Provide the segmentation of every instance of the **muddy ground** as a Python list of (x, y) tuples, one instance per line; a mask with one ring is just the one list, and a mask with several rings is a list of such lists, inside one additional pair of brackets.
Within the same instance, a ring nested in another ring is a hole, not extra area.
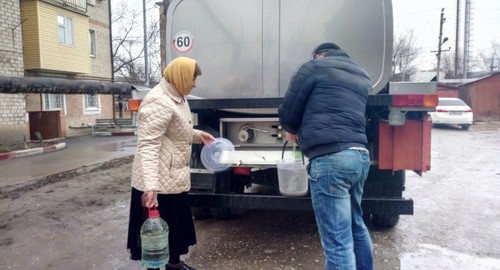
[[(415, 202), (415, 215), (403, 216), (396, 227), (386, 230), (370, 229), (374, 244), (376, 269), (500, 269), (500, 123), (474, 125), (468, 132), (454, 127), (437, 127), (433, 129), (432, 150), (432, 170), (421, 178), (412, 172), (407, 173), (407, 190), (404, 196), (413, 198)], [(0, 269), (141, 269), (137, 262), (129, 261), (125, 247), (129, 205), (129, 185), (130, 163), (116, 167), (71, 178), (64, 181), (21, 193), (0, 200)], [(198, 244), (184, 257), (185, 261), (201, 270), (230, 269), (270, 269), (275, 270), (322, 269), (323, 257), (315, 224), (311, 214), (269, 211), (248, 211), (237, 219), (225, 221), (211, 219), (196, 221)]]

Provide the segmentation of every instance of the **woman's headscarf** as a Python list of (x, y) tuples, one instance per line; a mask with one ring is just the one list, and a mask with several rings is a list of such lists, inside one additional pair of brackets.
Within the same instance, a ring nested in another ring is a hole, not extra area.
[(164, 70), (163, 75), (166, 80), (175, 88), (180, 95), (185, 96), (189, 95), (193, 87), (194, 83), (194, 77), (200, 75), (201, 75), (201, 71), (197, 64), (195, 60), (190, 58), (184, 57), (178, 57), (171, 61)]

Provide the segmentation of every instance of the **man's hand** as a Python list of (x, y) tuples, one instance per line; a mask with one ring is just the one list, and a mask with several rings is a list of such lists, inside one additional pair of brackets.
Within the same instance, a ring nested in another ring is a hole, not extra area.
[(296, 134), (292, 134), (287, 132), (285, 132), (285, 138), (288, 142), (295, 143), (296, 143), (298, 138)]

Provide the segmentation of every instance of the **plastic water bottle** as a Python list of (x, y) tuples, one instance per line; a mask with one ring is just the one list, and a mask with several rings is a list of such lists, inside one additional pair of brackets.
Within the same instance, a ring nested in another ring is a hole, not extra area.
[(141, 239), (142, 255), (141, 262), (143, 267), (150, 268), (160, 268), (168, 263), (169, 257), (168, 237), (169, 229), (167, 223), (161, 218), (157, 209), (148, 209), (148, 218), (141, 227), (140, 235)]
[(296, 143), (293, 143), (292, 154), (293, 152), (293, 159), (296, 160), (302, 160), (302, 153), (299, 147), (298, 149)]

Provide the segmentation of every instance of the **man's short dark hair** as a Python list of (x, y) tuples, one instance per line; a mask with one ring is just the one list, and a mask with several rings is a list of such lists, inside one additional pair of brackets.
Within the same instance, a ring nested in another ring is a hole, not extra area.
[(337, 44), (329, 42), (328, 43), (324, 43), (320, 45), (314, 50), (314, 54), (318, 54), (332, 49), (335, 50), (339, 50), (340, 48)]

